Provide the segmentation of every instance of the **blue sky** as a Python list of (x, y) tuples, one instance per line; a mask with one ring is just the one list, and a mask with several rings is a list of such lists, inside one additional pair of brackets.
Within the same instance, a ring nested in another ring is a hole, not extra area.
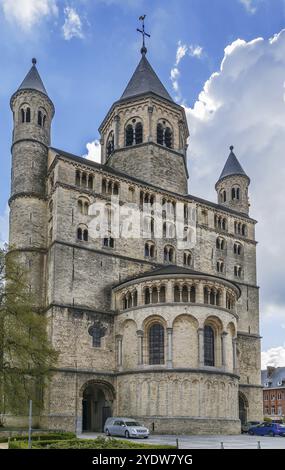
[[(283, 103), (282, 91), (283, 55), (284, 34), (271, 43), (271, 39), (285, 27), (285, 0), (279, 0), (14, 0), (0, 0), (1, 79), (0, 84), (0, 149), (1, 161), (0, 184), (0, 237), (3, 241), (7, 218), (5, 214), (10, 188), (10, 152), (12, 125), (12, 117), (9, 107), (10, 96), (17, 88), (30, 68), (32, 56), (37, 58), (39, 71), (56, 109), (52, 133), (52, 145), (82, 156), (86, 151), (86, 144), (98, 139), (98, 128), (113, 101), (120, 97), (140, 58), (141, 37), (135, 30), (139, 25), (138, 16), (146, 14), (146, 29), (152, 36), (147, 42), (148, 58), (168, 90), (186, 108), (192, 139), (189, 147), (190, 181), (190, 193), (215, 200), (214, 184), (228, 154), (228, 145), (235, 143), (237, 155), (252, 178), (252, 216), (262, 219), (256, 232), (259, 243), (259, 279), (262, 287), (261, 298), (263, 349), (285, 359), (285, 294), (282, 280), (283, 264), (282, 236), (271, 245), (272, 235), (268, 229), (274, 223), (281, 227), (284, 220), (281, 203), (274, 212), (262, 199), (261, 182), (267, 188), (275, 188), (277, 192), (273, 199), (278, 205), (283, 187), (278, 178), (280, 174), (278, 155), (284, 154)], [(264, 113), (263, 126), (268, 114), (279, 118), (270, 122), (271, 133), (268, 137), (256, 116)], [(245, 110), (252, 95), (255, 99), (246, 114), (239, 110), (244, 99)], [(267, 180), (260, 172), (261, 158), (266, 168)], [(280, 96), (274, 92), (280, 85)], [(242, 130), (241, 122), (248, 123)], [(263, 42), (258, 42), (257, 38), (263, 38)], [(276, 87), (270, 87), (276, 81)]]

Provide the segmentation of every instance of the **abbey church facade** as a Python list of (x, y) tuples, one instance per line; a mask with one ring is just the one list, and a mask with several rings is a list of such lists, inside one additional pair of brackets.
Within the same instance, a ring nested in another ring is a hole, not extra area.
[[(241, 421), (262, 419), (262, 389), (260, 383), (260, 349), (258, 287), (256, 283), (256, 261), (255, 220), (249, 216), (248, 188), (250, 181), (235, 155), (233, 146), (216, 184), (217, 202), (207, 201), (189, 194), (186, 152), (189, 134), (184, 108), (174, 102), (149, 63), (143, 47), (141, 59), (121, 98), (113, 104), (99, 128), (102, 154), (100, 164), (55, 148), (51, 146), (51, 129), (54, 107), (37, 70), (36, 61), (11, 100), (14, 123), (12, 151), (12, 186), (10, 203), (10, 243), (18, 251), (29, 272), (31, 288), (36, 294), (38, 304), (47, 317), (51, 341), (60, 354), (56, 370), (44, 398), (44, 408), (39, 424), (45, 428), (83, 431), (100, 431), (108, 415), (134, 417), (157, 433), (240, 433)], [(125, 229), (137, 221), (142, 222), (135, 237), (123, 234)], [(125, 207), (125, 216), (120, 218), (114, 233), (113, 226), (118, 213)], [(130, 223), (126, 218), (133, 207), (137, 212)], [(182, 228), (182, 237), (177, 228), (178, 220)]]

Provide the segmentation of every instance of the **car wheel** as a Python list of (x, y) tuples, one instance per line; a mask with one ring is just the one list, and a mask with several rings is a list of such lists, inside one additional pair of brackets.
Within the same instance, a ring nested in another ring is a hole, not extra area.
[(127, 430), (125, 433), (125, 437), (128, 438), (130, 437), (129, 433)]
[(249, 433), (248, 434), (252, 436), (254, 435), (254, 432), (253, 431), (249, 431)]
[(149, 438), (147, 437), (149, 436), (144, 436), (145, 439)]
[(271, 437), (275, 437), (275, 434), (273, 432), (269, 432), (268, 435)]
[(106, 432), (105, 432), (107, 436), (110, 436), (110, 433), (108, 429), (106, 429)]

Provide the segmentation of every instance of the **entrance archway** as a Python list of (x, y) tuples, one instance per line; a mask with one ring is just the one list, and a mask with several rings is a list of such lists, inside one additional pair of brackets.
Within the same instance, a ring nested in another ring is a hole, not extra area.
[(105, 422), (108, 417), (112, 416), (112, 412), (114, 396), (113, 388), (110, 384), (92, 381), (86, 384), (83, 388), (82, 397), (82, 432), (102, 432), (104, 427)]
[(244, 394), (240, 392), (239, 393), (239, 418), (241, 422), (242, 425), (246, 423), (247, 423), (248, 409), (248, 401)]

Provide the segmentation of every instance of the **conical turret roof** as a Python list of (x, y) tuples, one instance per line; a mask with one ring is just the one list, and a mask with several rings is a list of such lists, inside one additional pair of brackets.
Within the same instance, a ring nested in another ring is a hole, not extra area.
[(145, 53), (142, 53), (142, 57), (135, 71), (123, 93), (120, 99), (125, 99), (132, 98), (138, 95), (149, 93), (153, 93), (169, 101), (173, 102), (171, 97), (146, 58)]
[(43, 83), (36, 66), (36, 59), (33, 59), (32, 62), (33, 65), (21, 84), (18, 90), (29, 89), (36, 90), (47, 95), (47, 92), (45, 88)]
[(236, 175), (241, 175), (246, 177), (249, 178), (243, 169), (236, 156), (233, 151), (234, 147), (232, 145), (230, 148), (231, 151), (226, 162), (224, 167), (218, 180), (218, 182), (226, 177)]

